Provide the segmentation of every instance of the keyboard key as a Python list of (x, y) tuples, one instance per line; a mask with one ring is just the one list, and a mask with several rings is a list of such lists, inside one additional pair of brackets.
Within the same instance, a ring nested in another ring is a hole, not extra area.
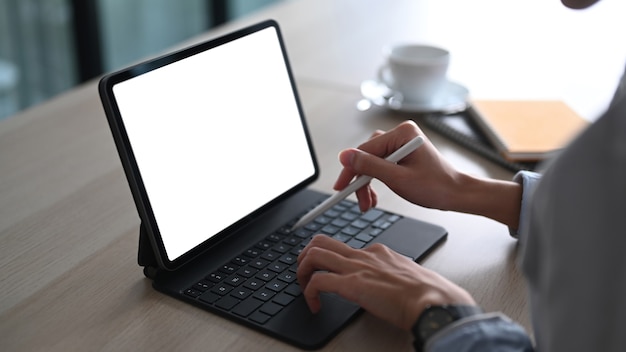
[(215, 306), (221, 308), (225, 310), (229, 310), (231, 309), (240, 302), (239, 300), (235, 298), (230, 296), (226, 296), (218, 300), (215, 304)]
[(247, 317), (249, 315), (257, 309), (263, 304), (263, 301), (261, 301), (255, 298), (251, 297), (238, 304), (232, 311), (233, 313), (243, 317)]
[(353, 221), (358, 218), (359, 218), (360, 214), (358, 213), (350, 212), (346, 212), (341, 215), (341, 219), (343, 219), (349, 221)]
[(264, 324), (272, 317), (268, 315), (257, 311), (251, 315), (250, 315), (249, 319), (260, 324)]
[(331, 222), (332, 220), (332, 219), (323, 215), (322, 216), (318, 216), (314, 221), (322, 225), (325, 225)]
[(333, 209), (330, 209), (323, 214), (323, 215), (330, 218), (335, 218), (341, 215), (341, 212)]
[(287, 306), (289, 304), (296, 298), (293, 298), (295, 297), (285, 293), (281, 293), (275, 296), (273, 300), (273, 302), (274, 302), (283, 306)]
[(268, 241), (262, 241), (258, 243), (254, 246), (264, 251), (272, 247), (272, 243)]
[(265, 285), (265, 288), (267, 288), (273, 291), (278, 292), (280, 291), (287, 286), (287, 283), (279, 280), (275, 279)]
[(365, 221), (358, 219), (351, 223), (351, 226), (362, 230), (363, 229), (367, 228), (369, 225), (369, 223)]
[(287, 225), (280, 228), (276, 231), (279, 234), (285, 236), (289, 235), (291, 232), (291, 227), (295, 224), (295, 220), (289, 222)]
[(332, 224), (331, 224), (324, 226), (320, 231), (323, 233), (330, 235), (332, 235), (338, 232), (341, 228), (342, 227), (335, 226)]
[(217, 272), (216, 272), (209, 274), (206, 278), (213, 283), (217, 283), (223, 281), (227, 276), (226, 274)]
[(197, 290), (193, 288), (190, 288), (184, 291), (184, 293), (188, 296), (195, 298), (201, 295), (202, 293), (202, 291)]
[(348, 225), (351, 222), (341, 219), (336, 219), (332, 221), (331, 224), (337, 227), (342, 228)]
[(268, 265), (269, 263), (270, 262), (262, 259), (255, 259), (250, 262), (250, 266), (251, 266), (257, 269), (261, 269)]
[(264, 286), (266, 282), (256, 278), (251, 278), (246, 281), (243, 286), (250, 289), (255, 291), (256, 290)]
[(381, 218), (373, 223), (372, 226), (375, 227), (379, 228), (384, 229), (384, 224), (388, 222), (386, 220)]
[(342, 242), (346, 242), (351, 239), (352, 239), (352, 237), (343, 233), (339, 233), (333, 236), (333, 238), (337, 240)]
[(346, 207), (350, 209), (350, 211), (358, 213), (360, 212), (360, 208), (359, 207), (356, 203), (345, 200), (344, 199), (345, 203), (342, 202), (342, 204)]
[(290, 266), (278, 261), (275, 261), (266, 268), (277, 273), (281, 273), (282, 272), (287, 268)]
[(288, 252), (291, 248), (293, 246), (290, 246), (284, 243), (279, 243), (272, 247), (272, 250), (282, 254)]
[(296, 274), (290, 271), (286, 271), (278, 275), (277, 279), (283, 281), (287, 283), (290, 283), (296, 280)]
[(275, 292), (271, 290), (264, 288), (258, 291), (253, 294), (253, 297), (257, 298), (263, 301), (267, 301), (271, 299), (275, 294)]
[(348, 201), (349, 202), (343, 202), (343, 201), (338, 204), (334, 205), (332, 209), (337, 211), (341, 213), (345, 212), (348, 209), (352, 207), (352, 203)]
[(211, 303), (211, 304), (217, 301), (221, 296), (217, 294), (210, 291), (208, 291), (199, 296), (199, 298), (200, 300), (205, 302), (207, 303)]
[(241, 267), (237, 272), (238, 275), (248, 278), (251, 277), (258, 272), (258, 270), (250, 267)]
[(299, 246), (303, 248), (312, 240), (312, 237), (311, 237), (307, 239), (302, 242), (301, 242)]
[(216, 284), (211, 290), (211, 292), (215, 293), (222, 296), (225, 295), (233, 289), (233, 287), (229, 285), (222, 283), (218, 283), (220, 284)]
[(285, 264), (290, 265), (296, 262), (297, 260), (297, 256), (295, 256), (292, 254), (289, 253), (284, 255), (279, 259), (280, 262)]
[(371, 209), (369, 210), (361, 216), (361, 219), (365, 221), (372, 222), (373, 222), (378, 219), (382, 214), (383, 216), (383, 211), (376, 209)]
[(309, 237), (312, 233), (312, 231), (307, 230), (303, 228), (298, 228), (294, 233), (294, 235), (300, 238), (304, 239)]
[(230, 295), (241, 300), (245, 299), (246, 298), (251, 295), (253, 291), (242, 287), (243, 288), (236, 288), (231, 291)]
[(250, 260), (251, 259), (244, 257), (246, 256), (237, 256), (239, 257), (235, 257), (231, 262), (236, 265), (239, 266), (243, 266), (247, 264)]
[(345, 228), (344, 228), (341, 233), (351, 236), (355, 236), (357, 234), (362, 230), (354, 227), (349, 226)]
[(364, 242), (368, 242), (372, 240), (373, 238), (373, 237), (369, 235), (364, 233), (359, 233), (355, 238), (359, 240)]
[(301, 241), (301, 239), (297, 237), (290, 237), (284, 240), (285, 241), (283, 242), (292, 247), (298, 245)]
[(394, 215), (389, 216), (387, 220), (392, 223), (398, 221), (401, 217), (398, 215), (394, 214)]
[(321, 224), (313, 222), (310, 222), (304, 226), (304, 228), (312, 232), (318, 232), (319, 230), (322, 226)]
[(352, 239), (346, 243), (353, 248), (358, 249), (362, 248), (365, 246), (365, 242), (356, 239)]
[(213, 283), (208, 281), (202, 280), (195, 284), (193, 288), (196, 290), (203, 292), (207, 290), (213, 286), (215, 284)]
[(302, 292), (301, 288), (300, 287), (297, 283), (292, 283), (286, 288), (284, 292), (289, 294), (295, 297), (299, 296)]
[(234, 273), (237, 271), (239, 267), (237, 265), (231, 264), (225, 264), (218, 270), (229, 275)]
[(255, 248), (251, 248), (247, 250), (242, 254), (244, 255), (251, 258), (255, 258), (261, 254), (261, 252), (259, 249)]
[(272, 234), (267, 237), (266, 238), (267, 241), (274, 242), (278, 242), (282, 240), (283, 236), (276, 234)]
[(277, 259), (277, 258), (282, 254), (271, 250), (264, 252), (261, 258), (269, 261), (273, 261)]
[(223, 282), (235, 287), (238, 286), (245, 281), (245, 278), (238, 275), (234, 275), (229, 277)]
[(300, 254), (304, 248), (304, 246), (298, 246), (291, 250), (290, 253), (295, 255), (296, 257), (300, 255)]
[(277, 275), (273, 272), (266, 269), (264, 269), (257, 273), (256, 277), (260, 279), (265, 281), (269, 281)]
[(378, 228), (374, 228), (376, 229), (372, 229), (369, 233), (371, 236), (377, 236), (383, 232), (383, 230)]
[(289, 271), (293, 273), (297, 273), (297, 269), (298, 267), (297, 263), (295, 263), (289, 267)]
[(282, 310), (283, 306), (270, 302), (266, 302), (259, 310), (259, 311), (267, 314), (273, 316), (275, 315)]

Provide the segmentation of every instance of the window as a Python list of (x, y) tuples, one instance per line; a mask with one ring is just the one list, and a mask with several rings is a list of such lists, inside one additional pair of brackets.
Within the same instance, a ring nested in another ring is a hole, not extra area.
[(177, 43), (224, 22), (238, 17), (280, 0), (56, 0), (0, 0), (0, 119), (48, 99), (80, 83), (94, 78), (105, 72), (113, 71), (150, 56), (158, 54)]

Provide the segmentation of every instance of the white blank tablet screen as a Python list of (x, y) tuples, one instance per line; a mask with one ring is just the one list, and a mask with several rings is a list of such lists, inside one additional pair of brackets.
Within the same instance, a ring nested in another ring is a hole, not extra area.
[(220, 46), (184, 59), (115, 85), (113, 90), (161, 235), (169, 259), (174, 260), (183, 254), (314, 174), (314, 167), (296, 102), (275, 29), (271, 27)]

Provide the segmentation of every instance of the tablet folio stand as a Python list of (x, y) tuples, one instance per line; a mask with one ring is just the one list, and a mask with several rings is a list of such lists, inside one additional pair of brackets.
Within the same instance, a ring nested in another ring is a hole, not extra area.
[(143, 271), (145, 276), (150, 279), (154, 279), (158, 270), (158, 264), (150, 241), (147, 235), (145, 227), (142, 222), (140, 225), (139, 237), (138, 256), (138, 264), (144, 268)]

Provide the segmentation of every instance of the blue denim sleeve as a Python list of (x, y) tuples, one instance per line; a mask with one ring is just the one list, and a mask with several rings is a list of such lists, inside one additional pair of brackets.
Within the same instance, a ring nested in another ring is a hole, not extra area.
[(518, 238), (519, 234), (523, 233), (524, 229), (528, 226), (526, 222), (527, 220), (527, 214), (529, 210), (530, 199), (537, 185), (541, 178), (541, 174), (529, 171), (520, 171), (514, 176), (513, 181), (520, 183), (522, 186), (522, 192), (521, 208), (519, 220), (519, 225), (518, 229), (508, 228), (511, 236)]
[(428, 340), (424, 350), (430, 352), (447, 352), (451, 351), (460, 352), (486, 351), (513, 352), (533, 352), (534, 348), (531, 340), (522, 327), (512, 321), (507, 317), (498, 313), (491, 313), (471, 317), (460, 320), (442, 330)]

